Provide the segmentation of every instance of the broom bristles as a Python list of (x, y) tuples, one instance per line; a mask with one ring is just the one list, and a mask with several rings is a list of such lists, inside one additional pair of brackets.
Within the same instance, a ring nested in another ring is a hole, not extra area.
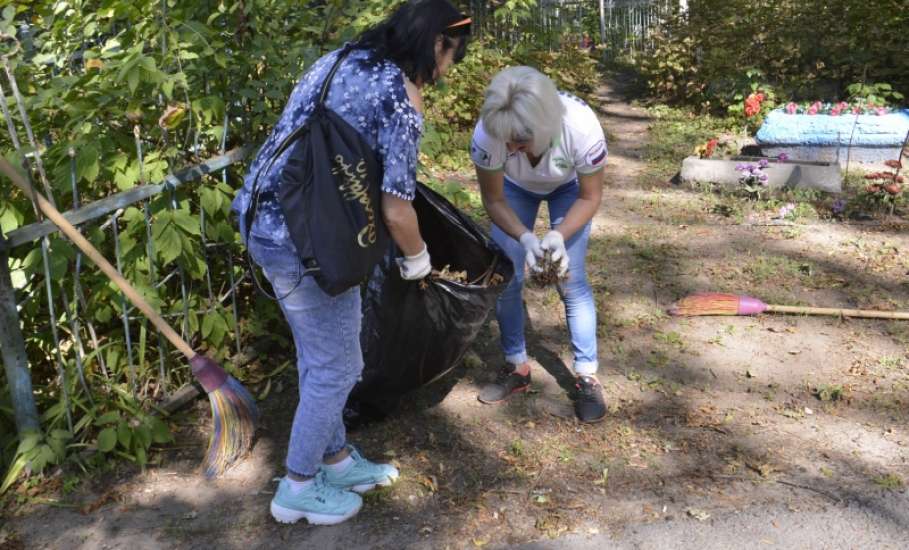
[(250, 449), (258, 419), (258, 411), (253, 397), (239, 381), (229, 376), (222, 386), (208, 393), (212, 411), (213, 429), (203, 464), (204, 473), (207, 478), (212, 478), (221, 474)]
[(670, 314), (676, 316), (695, 316), (718, 315), (737, 315), (739, 310), (739, 303), (740, 297), (734, 294), (718, 293), (700, 293), (681, 299), (668, 310)]

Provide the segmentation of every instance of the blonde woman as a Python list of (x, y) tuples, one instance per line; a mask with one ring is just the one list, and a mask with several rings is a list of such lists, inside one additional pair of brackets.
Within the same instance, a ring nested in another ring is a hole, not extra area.
[[(605, 136), (595, 113), (581, 99), (558, 91), (550, 79), (532, 67), (510, 67), (496, 74), (487, 89), (480, 119), (475, 128), (471, 148), (485, 209), (493, 222), (492, 238), (504, 249), (515, 265), (515, 276), (498, 300), (496, 311), (506, 365), (495, 382), (482, 388), (477, 398), (484, 403), (500, 402), (529, 388), (531, 371), (525, 344), (523, 301), (524, 264), (536, 271), (547, 250), (567, 278), (557, 286), (565, 308), (574, 357), (573, 369), (577, 377), (576, 413), (581, 422), (597, 422), (605, 417), (606, 409), (601, 386), (596, 377), (598, 367), (595, 302), (586, 275), (585, 259), (592, 219), (600, 206), (607, 153)], [(551, 227), (541, 240), (533, 233), (541, 202), (547, 202)]]

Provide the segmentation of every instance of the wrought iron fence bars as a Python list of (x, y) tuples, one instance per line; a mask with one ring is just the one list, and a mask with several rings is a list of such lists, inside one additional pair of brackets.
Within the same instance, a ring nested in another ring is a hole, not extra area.
[[(61, 397), (68, 429), (72, 432), (73, 424), (66, 375), (60, 344), (51, 280), (52, 279), (48, 252), (49, 246), (49, 238), (45, 235), (41, 240), (40, 248), (44, 274), (50, 324), (55, 350), (55, 365), (61, 385)], [(8, 81), (29, 142), (33, 150), (33, 156), (49, 201), (54, 204), (53, 194), (45, 174), (40, 152), (34, 139), (22, 97), (6, 56), (0, 57)], [(4, 91), (0, 89), (0, 101), (4, 106), (4, 114), (7, 118), (10, 137), (18, 154), (22, 154), (21, 144), (15, 124), (6, 106), (8, 100)], [(35, 197), (31, 195), (30, 200), (39, 220), (43, 218), (35, 202)], [(31, 170), (27, 168), (26, 173), (29, 182), (33, 182)], [(10, 327), (10, 330), (19, 330), (18, 321), (15, 327)], [(25, 342), (20, 332), (17, 337), (21, 342)], [(18, 314), (14, 313), (14, 317), (18, 320)], [(3, 269), (9, 269), (4, 264)]]

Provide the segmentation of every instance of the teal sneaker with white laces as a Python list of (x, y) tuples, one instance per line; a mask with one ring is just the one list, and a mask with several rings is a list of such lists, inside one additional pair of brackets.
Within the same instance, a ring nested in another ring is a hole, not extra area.
[(356, 515), (362, 506), (362, 498), (358, 495), (349, 491), (340, 489), (326, 482), (325, 474), (321, 472), (313, 478), (312, 482), (295, 492), (286, 477), (281, 480), (270, 507), (271, 513), (275, 520), (281, 523), (294, 523), (304, 517), (310, 524), (319, 525), (332, 525), (340, 523)]
[(336, 472), (332, 468), (323, 466), (321, 471), (324, 472), (326, 482), (335, 488), (349, 490), (359, 493), (363, 493), (372, 489), (377, 486), (389, 486), (400, 476), (398, 471), (393, 465), (373, 463), (365, 458), (353, 447), (349, 445), (350, 456), (353, 460), (352, 464), (340, 472)]

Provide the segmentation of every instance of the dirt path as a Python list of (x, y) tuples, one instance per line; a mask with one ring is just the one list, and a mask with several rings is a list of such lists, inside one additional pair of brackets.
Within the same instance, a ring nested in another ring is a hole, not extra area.
[[(562, 308), (555, 292), (532, 292), (527, 295), (536, 391), (498, 408), (476, 402), (476, 387), (491, 378), (500, 363), (494, 319), (473, 348), (475, 352), (446, 383), (418, 393), (395, 418), (351, 436), (367, 455), (397, 461), (404, 477), (394, 488), (371, 495), (359, 516), (342, 527), (278, 526), (266, 512), (281, 464), (296, 390), (292, 375), (263, 405), (266, 421), (252, 456), (222, 479), (206, 484), (195, 473), (203, 441), (197, 437), (145, 473), (123, 472), (107, 493), (78, 492), (63, 502), (97, 509), (85, 515), (72, 508), (37, 506), (8, 522), (9, 538), (29, 548), (336, 548), (462, 548), (495, 547), (556, 538), (540, 548), (584, 547), (585, 542), (633, 541), (634, 529), (659, 539), (658, 525), (669, 521), (688, 534), (721, 518), (766, 507), (824, 518), (843, 517), (835, 511), (857, 506), (877, 525), (887, 525), (893, 537), (909, 536), (904, 516), (891, 512), (909, 472), (907, 409), (909, 402), (909, 323), (790, 317), (674, 319), (662, 313), (674, 299), (697, 290), (734, 291), (784, 303), (909, 309), (909, 235), (885, 228), (825, 223), (785, 226), (734, 223), (714, 211), (714, 197), (665, 185), (644, 188), (640, 183), (649, 124), (646, 112), (626, 104), (614, 85), (602, 88), (600, 109), (610, 140), (609, 186), (595, 224), (588, 263), (599, 309), (601, 374), (611, 409), (605, 423), (585, 427), (566, 417), (569, 350)], [(766, 547), (786, 547), (784, 536)]]

